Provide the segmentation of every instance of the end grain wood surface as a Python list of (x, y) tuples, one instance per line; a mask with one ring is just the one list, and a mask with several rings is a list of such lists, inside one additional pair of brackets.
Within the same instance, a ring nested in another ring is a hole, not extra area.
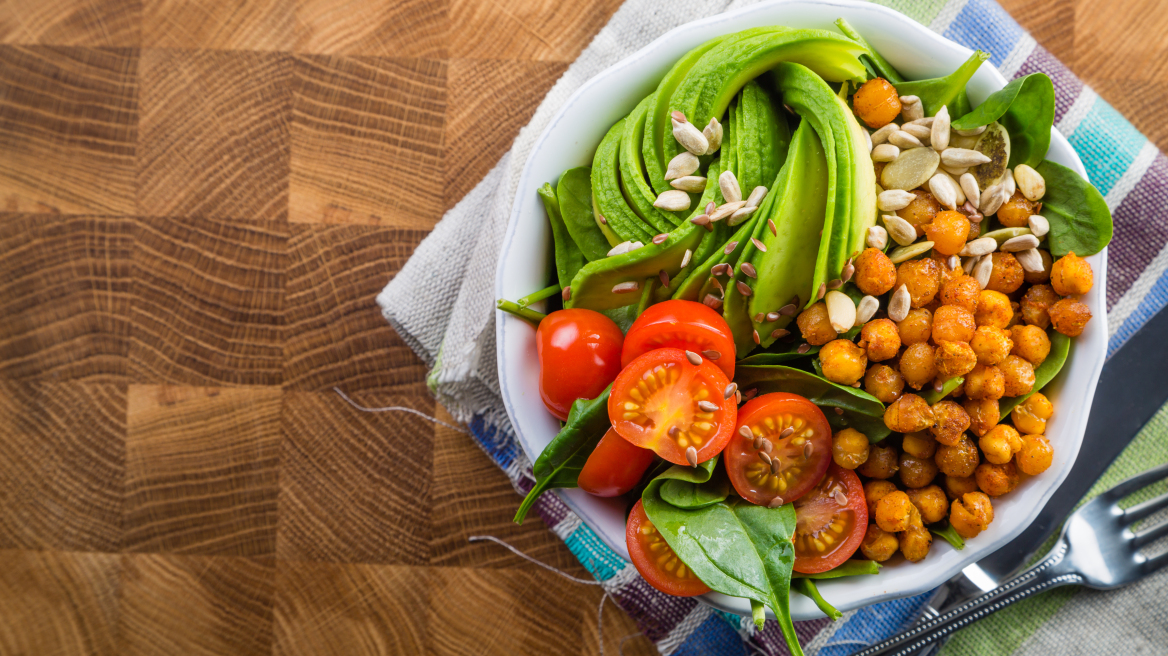
[[(585, 574), (564, 546), (536, 520), (517, 528), (509, 520), (519, 500), (504, 477), (467, 437), (410, 415), (357, 413), (328, 390), (338, 385), (366, 405), (403, 405), (449, 419), (426, 393), (423, 365), (381, 319), (373, 298), (440, 218), (496, 162), (552, 84), (618, 6), (619, 0), (7, 0), (0, 3), (0, 495), (0, 654), (595, 654), (598, 589), (565, 581), (490, 544), (469, 544), (467, 535), (492, 534), (577, 577)], [(1035, 36), (1164, 149), (1168, 17), (1154, 0), (1008, 0), (1007, 7)], [(604, 619), (608, 654), (635, 627), (611, 606)], [(651, 654), (651, 645), (639, 637), (624, 644), (625, 653)]]

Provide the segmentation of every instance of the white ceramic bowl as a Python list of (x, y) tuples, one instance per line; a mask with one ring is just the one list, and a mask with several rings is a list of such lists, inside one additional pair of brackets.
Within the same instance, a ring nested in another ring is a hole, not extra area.
[[(972, 51), (942, 37), (905, 16), (882, 6), (844, 0), (777, 0), (682, 25), (587, 82), (568, 101), (536, 143), (522, 174), (497, 270), (496, 296), (513, 300), (545, 286), (553, 265), (547, 258), (550, 229), (536, 192), (543, 182), (555, 182), (565, 169), (590, 163), (595, 147), (609, 128), (655, 88), (658, 80), (680, 56), (713, 36), (765, 25), (835, 29), (832, 22), (843, 16), (908, 79), (921, 79), (949, 74), (968, 58)], [(1025, 480), (1014, 492), (995, 501), (995, 519), (988, 530), (957, 551), (942, 540), (934, 540), (930, 555), (917, 565), (897, 557), (876, 576), (856, 577), (821, 582), (819, 587), (824, 597), (842, 611), (930, 590), (1014, 538), (1031, 523), (1070, 470), (1081, 443), (1106, 348), (1105, 251), (1088, 259), (1095, 270), (1096, 285), (1083, 299), (1095, 316), (1075, 342), (1070, 359), (1060, 375), (1045, 391), (1057, 408), (1046, 433), (1054, 447), (1054, 464), (1042, 475)], [(558, 421), (544, 409), (538, 391), (538, 366), (533, 327), (499, 311), (496, 320), (498, 364), (503, 398), (515, 431), (527, 455), (534, 460), (558, 431)], [(577, 489), (557, 491), (608, 546), (627, 559), (624, 537), (624, 507), (620, 501), (595, 498)], [(968, 87), (975, 106), (1007, 81), (988, 63), (982, 65)], [(1083, 165), (1064, 137), (1054, 131), (1047, 157), (1085, 175)], [(704, 601), (728, 611), (749, 615), (749, 604), (744, 600), (709, 593)], [(800, 595), (791, 595), (791, 611), (796, 620), (823, 617), (811, 601)]]

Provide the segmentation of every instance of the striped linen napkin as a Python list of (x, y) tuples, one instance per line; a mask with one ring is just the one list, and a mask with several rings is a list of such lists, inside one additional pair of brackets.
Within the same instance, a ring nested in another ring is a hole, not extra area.
[[(535, 138), (566, 99), (584, 80), (681, 23), (753, 3), (718, 0), (673, 0), (667, 12), (651, 0), (628, 0), (565, 74), (495, 169), (444, 219), (378, 299), (388, 321), (433, 369), (428, 382), (442, 403), (459, 419), (467, 422), (477, 442), (509, 476), (521, 494), (531, 489), (530, 464), (519, 447), (498, 399), (498, 382), (494, 368), (493, 271), (522, 164)], [(944, 2), (879, 0), (960, 44), (992, 53), (991, 62), (1008, 78), (1042, 71), (1053, 79), (1057, 97), (1056, 124), (1082, 158), (1090, 178), (1104, 196), (1114, 215), (1115, 235), (1108, 252), (1109, 356), (1168, 301), (1168, 159), (1127, 121), (1034, 40), (993, 0), (951, 0)], [(1087, 653), (1162, 653), (1168, 643), (1168, 615), (1161, 592), (1168, 587), (1168, 571), (1112, 594), (1065, 588), (1026, 600), (960, 632), (944, 647), (944, 655)], [(740, 655), (749, 652), (787, 654), (785, 643), (774, 621), (758, 632), (749, 619), (723, 613), (692, 600), (657, 593), (553, 494), (544, 494), (536, 506), (537, 513), (664, 654)], [(807, 655), (841, 656), (891, 635), (916, 616), (930, 594), (859, 608), (833, 624), (826, 619), (795, 623)], [(1167, 405), (1117, 460), (1088, 497), (1141, 470), (1168, 461), (1168, 409)], [(473, 243), (467, 270), (435, 275), (450, 268), (428, 266), (435, 261), (457, 261), (451, 250)], [(432, 291), (442, 314), (415, 316), (417, 295)]]

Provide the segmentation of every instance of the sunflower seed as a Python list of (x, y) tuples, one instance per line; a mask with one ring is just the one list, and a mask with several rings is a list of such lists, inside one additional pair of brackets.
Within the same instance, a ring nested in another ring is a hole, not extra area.
[(771, 334), (771, 339), (779, 339), (786, 336), (790, 334), (790, 331), (785, 329), (775, 329)]
[(959, 178), (963, 175), (968, 172), (970, 167), (960, 167), (940, 166), (939, 168), (955, 178), (955, 179)]
[(662, 285), (665, 288), (669, 288), (670, 284), (670, 279), (668, 274), (666, 270), (661, 269), (658, 275)]
[(723, 304), (722, 300), (712, 294), (707, 294), (703, 299), (703, 304), (715, 310), (719, 310)]
[(899, 245), (906, 246), (911, 244), (917, 239), (916, 228), (906, 220), (896, 215), (882, 215), (888, 233)]
[(913, 95), (899, 96), (902, 107), (902, 116), (905, 121), (908, 122), (924, 118), (924, 112), (922, 103), (918, 97)]
[(669, 162), (664, 179), (668, 181), (688, 176), (690, 176), (698, 170), (700, 166), (700, 162), (697, 156), (687, 151), (683, 151), (677, 155)]
[(849, 260), (842, 269), (841, 274), (841, 282), (845, 283), (849, 281), (853, 276), (855, 271), (855, 266)]
[(745, 221), (749, 216), (756, 212), (759, 208), (757, 207), (742, 207), (731, 214), (727, 221), (727, 225), (733, 227), (738, 225)]
[(874, 145), (878, 146), (885, 143), (890, 135), (899, 129), (898, 125), (894, 123), (888, 123), (871, 134), (871, 140)]
[(640, 287), (640, 283), (636, 281), (630, 281), (615, 285), (612, 289), (612, 293), (617, 294), (621, 294), (630, 293), (638, 291)]
[(660, 245), (669, 238), (669, 233), (659, 233), (652, 238), (652, 243), (656, 245)]
[(923, 147), (923, 144), (916, 137), (909, 133), (902, 130), (898, 130), (889, 137), (888, 143), (901, 149), (906, 150)]
[(680, 264), (680, 268), (684, 269), (689, 263), (692, 257), (692, 252), (690, 249), (686, 249)]
[(856, 323), (853, 325), (862, 325), (870, 321), (879, 308), (879, 300), (870, 295), (865, 295), (861, 300), (857, 308), (856, 315)]
[(724, 254), (728, 255), (733, 252), (737, 248), (738, 242), (736, 241), (732, 241), (727, 243), (723, 251)]
[(738, 433), (742, 436), (747, 439), (755, 439), (753, 433), (749, 427), (744, 425), (738, 429)]
[(673, 136), (683, 148), (695, 155), (703, 155), (709, 149), (709, 141), (697, 127), (687, 121), (681, 123), (675, 116), (673, 119)]
[(780, 496), (776, 496), (767, 504), (769, 508), (773, 509), (778, 508), (784, 505), (785, 503), (784, 499)]
[(865, 129), (862, 130), (866, 143), (868, 152), (871, 153), (874, 147), (874, 145), (872, 141), (870, 132)]
[(625, 241), (615, 246), (608, 252), (607, 256), (611, 257), (629, 252), (639, 247), (634, 244), (640, 244), (640, 242)]
[(689, 209), (691, 203), (689, 195), (685, 192), (680, 190), (671, 190), (661, 193), (653, 203), (653, 206), (668, 211), (683, 211)]
[(752, 295), (752, 290), (745, 282), (741, 281), (736, 281), (736, 287), (737, 291), (743, 296), (748, 297)]
[(966, 197), (968, 202), (975, 202), (980, 201), (981, 194), (976, 178), (973, 174), (967, 172), (959, 176), (959, 183), (962, 190)]
[(908, 246), (898, 248), (893, 250), (888, 253), (889, 260), (894, 264), (899, 264), (914, 258), (927, 252), (933, 248), (934, 241), (921, 241)]
[(957, 255), (951, 255), (946, 261), (947, 266), (951, 271), (959, 267), (961, 263), (961, 258)]
[(780, 308), (777, 312), (781, 315), (788, 316), (795, 316), (798, 311), (798, 306), (794, 303), (790, 303)]
[(721, 357), (721, 353), (716, 350), (711, 349), (701, 352), (708, 360), (715, 361)]
[(839, 506), (843, 507), (848, 505), (848, 500), (845, 494), (841, 490), (837, 488), (834, 493), (834, 498)]
[(880, 226), (873, 226), (868, 228), (867, 237), (867, 246), (883, 251), (886, 248), (888, 240), (888, 233), (886, 229)]
[(853, 301), (844, 293), (837, 291), (831, 291), (826, 294), (825, 302), (826, 302), (829, 320), (832, 327), (837, 333), (842, 333), (851, 329), (856, 323), (857, 310)]
[(805, 343), (800, 345), (797, 349), (797, 353), (803, 354), (807, 353), (810, 349), (810, 345)]
[(767, 187), (763, 186), (756, 186), (752, 191), (748, 198), (747, 198), (745, 207), (749, 208), (758, 207), (768, 191)]
[(1015, 253), (1015, 256), (1019, 263), (1026, 272), (1035, 273), (1043, 271), (1043, 261), (1041, 255), (1035, 247), (1031, 249), (1023, 250)]
[(695, 176), (691, 175), (677, 178), (670, 181), (670, 185), (675, 189), (692, 193), (699, 193), (703, 192), (706, 186), (707, 180), (704, 176)]
[(947, 173), (939, 172), (932, 176), (928, 182), (929, 189), (938, 202), (944, 207), (950, 210), (955, 210), (958, 205), (957, 199), (958, 189), (952, 178)]
[(698, 402), (699, 409), (705, 412), (716, 412), (720, 407), (713, 403), (708, 401), (703, 400)]
[(733, 171), (725, 170), (718, 176), (719, 187), (723, 197), (727, 203), (734, 203), (742, 200), (741, 190), (737, 179)]
[(987, 255), (982, 257), (978, 263), (973, 267), (972, 275), (977, 281), (981, 289), (985, 289), (988, 284), (993, 268), (993, 261), (991, 256)]
[(754, 279), (757, 279), (757, 271), (755, 267), (749, 262), (743, 262), (739, 267), (740, 271), (747, 276)]
[(708, 145), (707, 149), (704, 154), (708, 155), (714, 153), (719, 149), (723, 138), (723, 128), (716, 118), (711, 118), (709, 122), (702, 132), (703, 136), (707, 139)]
[(999, 183), (991, 186), (982, 192), (979, 202), (978, 208), (980, 213), (984, 216), (989, 216), (995, 214), (1005, 202), (1010, 198), (1005, 192), (1006, 190), (1003, 184)]
[(911, 303), (911, 297), (906, 284), (902, 284), (893, 294), (888, 305), (888, 317), (895, 322), (903, 321), (909, 311)]
[(1007, 199), (1011, 198), (1014, 194), (1016, 190), (1016, 182), (1013, 175), (1013, 171), (1007, 168), (1000, 184), (1003, 185)]
[(897, 189), (889, 189), (881, 192), (877, 198), (877, 204), (879, 209), (886, 212), (899, 210), (908, 206), (916, 197), (916, 195), (908, 191)]
[(822, 282), (817, 291), (816, 301), (823, 299), (826, 293), (826, 284)]
[(1035, 169), (1025, 164), (1020, 164), (1015, 169), (1013, 175), (1018, 187), (1022, 192), (1023, 196), (1032, 202), (1040, 199), (1044, 196), (1046, 189), (1045, 180)]
[(966, 137), (976, 136), (980, 134), (985, 131), (987, 126), (983, 125), (973, 129), (965, 130), (953, 129), (958, 135)]
[(697, 452), (695, 446), (689, 446), (686, 451), (685, 454), (687, 462), (693, 467), (696, 467), (698, 463), (697, 456)]
[(874, 162), (892, 162), (898, 157), (901, 151), (899, 147), (889, 143), (883, 143), (874, 147), (871, 157)]
[(963, 263), (962, 266), (963, 270), (966, 275), (971, 275), (973, 269), (981, 258), (982, 256), (971, 256), (963, 259)]
[(956, 177), (949, 173), (941, 169), (940, 173), (948, 177), (954, 190), (956, 197), (954, 208), (954, 212), (968, 200)]
[(1028, 224), (1031, 231), (1034, 236), (1040, 238), (1044, 237), (1050, 230), (1049, 222), (1044, 216), (1037, 214), (1033, 214), (1028, 219)]
[(777, 236), (777, 228), (775, 224), (772, 219), (768, 219), (767, 223), (769, 228), (772, 233), (772, 235)]
[(941, 153), (941, 161), (943, 165), (951, 167), (970, 167), (990, 162), (991, 158), (980, 152), (975, 150), (959, 148), (948, 148)]
[(685, 355), (687, 359), (692, 365), (696, 366), (700, 366), (702, 362), (701, 357), (696, 353), (692, 351), (686, 350)]
[(930, 127), (931, 131), (930, 139), (932, 147), (939, 152), (948, 148), (950, 139), (950, 130), (951, 124), (949, 112), (947, 106), (942, 106), (938, 111)]
[(923, 144), (931, 138), (931, 129), (923, 125), (912, 123), (902, 125), (901, 131), (908, 133), (917, 139)]
[(561, 296), (563, 301), (568, 302), (571, 298), (571, 289), (570, 285), (563, 288)]
[(758, 453), (759, 458), (765, 463), (769, 466), (772, 464), (772, 459), (769, 454), (764, 451), (760, 450)]
[(710, 216), (711, 222), (716, 222), (733, 215), (736, 211), (740, 209), (745, 205), (745, 201), (738, 200), (734, 202), (729, 202), (718, 207), (715, 210)]
[(1016, 252), (1033, 249), (1036, 249), (1039, 244), (1039, 239), (1032, 234), (1028, 234), (1010, 238), (1000, 245), (1000, 250), (1004, 252)]

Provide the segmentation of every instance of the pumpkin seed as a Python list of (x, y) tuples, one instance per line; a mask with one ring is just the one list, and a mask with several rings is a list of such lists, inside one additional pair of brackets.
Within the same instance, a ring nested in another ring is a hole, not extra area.
[(914, 258), (919, 255), (926, 253), (933, 248), (934, 241), (923, 241), (907, 246), (895, 249), (889, 253), (889, 259), (894, 264), (899, 264)]
[(1031, 231), (1026, 227), (1015, 227), (1011, 228), (1001, 228), (982, 235), (982, 239), (994, 239), (999, 247), (1007, 241), (1014, 238), (1025, 235), (1030, 235)]
[[(988, 162), (978, 165), (972, 170), (981, 189), (985, 189), (1000, 182), (1002, 177), (1005, 173), (1011, 153), (1011, 146), (1009, 133), (1000, 123), (994, 122), (978, 137), (973, 149), (989, 158)], [(991, 214), (983, 211), (983, 214)]]
[(881, 174), (881, 185), (887, 190), (912, 190), (924, 184), (934, 175), (941, 160), (941, 155), (930, 148), (913, 148), (902, 152), (896, 160), (886, 165)]

